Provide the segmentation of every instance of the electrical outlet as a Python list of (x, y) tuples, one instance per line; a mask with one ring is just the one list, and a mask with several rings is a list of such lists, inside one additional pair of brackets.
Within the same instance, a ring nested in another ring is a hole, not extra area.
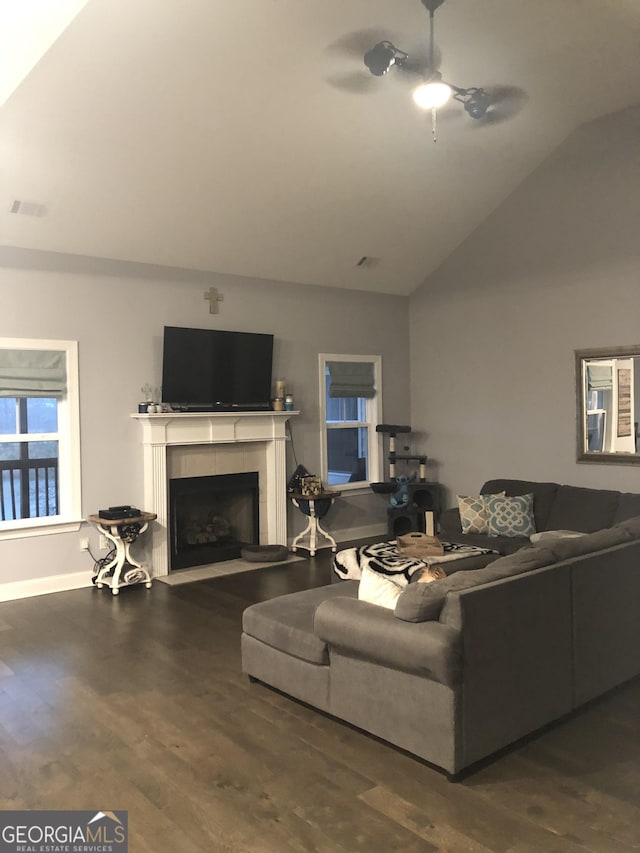
[(100, 550), (108, 550), (110, 547), (110, 542), (104, 534), (99, 534), (99, 546)]
[(81, 551), (88, 551), (89, 549), (89, 539), (87, 538), (81, 538), (80, 541), (80, 546), (79, 546)]

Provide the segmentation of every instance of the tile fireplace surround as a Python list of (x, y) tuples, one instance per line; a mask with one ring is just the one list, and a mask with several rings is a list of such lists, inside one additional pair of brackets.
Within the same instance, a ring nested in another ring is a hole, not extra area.
[(157, 520), (152, 526), (152, 574), (157, 578), (170, 573), (168, 538), (168, 482), (173, 478), (259, 471), (260, 544), (287, 544), (286, 456), (286, 421), (298, 412), (268, 412), (136, 414), (132, 415), (141, 425), (144, 457), (144, 509), (157, 514)]

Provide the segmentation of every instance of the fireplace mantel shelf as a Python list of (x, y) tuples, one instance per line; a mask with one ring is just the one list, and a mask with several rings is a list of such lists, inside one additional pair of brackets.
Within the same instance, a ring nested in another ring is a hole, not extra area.
[(296, 411), (279, 412), (266, 411), (262, 412), (233, 412), (163, 413), (155, 414), (135, 413), (130, 416), (141, 424), (144, 444), (180, 445), (206, 443), (229, 443), (245, 441), (266, 441), (285, 437), (286, 420), (300, 413)]
[(285, 419), (293, 415), (300, 414), (299, 410), (293, 411), (281, 411), (265, 410), (263, 411), (236, 411), (214, 412), (174, 412), (152, 413), (132, 413), (131, 417), (137, 419), (145, 420), (166, 419), (173, 420), (171, 419), (224, 418), (245, 418), (270, 417)]

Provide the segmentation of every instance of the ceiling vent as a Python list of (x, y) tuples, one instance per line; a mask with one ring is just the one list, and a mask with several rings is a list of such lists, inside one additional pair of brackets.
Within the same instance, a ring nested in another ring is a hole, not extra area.
[(357, 262), (355, 266), (362, 269), (366, 269), (371, 268), (375, 266), (379, 263), (381, 259), (377, 257), (369, 256), (362, 256)]
[(14, 199), (10, 207), (10, 213), (15, 214), (40, 217), (45, 216), (46, 209), (43, 204), (16, 199)]

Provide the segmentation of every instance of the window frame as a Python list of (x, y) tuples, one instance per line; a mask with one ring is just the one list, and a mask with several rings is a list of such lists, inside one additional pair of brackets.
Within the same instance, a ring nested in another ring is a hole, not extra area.
[[(382, 422), (382, 357), (378, 355), (363, 355), (319, 353), (319, 400), (320, 422), (320, 476), (322, 481), (329, 489), (336, 488), (345, 493), (369, 492), (370, 483), (380, 481), (382, 468), (382, 447), (381, 434), (376, 432), (376, 426)], [(374, 383), (376, 392), (374, 397), (366, 400), (366, 421), (350, 421), (328, 424), (327, 419), (326, 396), (326, 378), (327, 362), (337, 361), (359, 363), (365, 362), (374, 364)], [(329, 429), (359, 428), (357, 427), (368, 427), (368, 467), (369, 479), (332, 486), (328, 485), (328, 455), (327, 438)]]
[[(58, 441), (58, 460), (59, 509), (58, 515), (0, 521), (0, 541), (10, 539), (77, 531), (83, 521), (81, 511), (81, 474), (78, 345), (78, 341), (11, 338), (0, 337), (0, 349), (53, 350), (65, 353), (67, 380), (67, 394), (57, 402), (58, 431), (54, 439)], [(19, 441), (48, 439), (55, 434), (40, 434), (20, 434)]]

